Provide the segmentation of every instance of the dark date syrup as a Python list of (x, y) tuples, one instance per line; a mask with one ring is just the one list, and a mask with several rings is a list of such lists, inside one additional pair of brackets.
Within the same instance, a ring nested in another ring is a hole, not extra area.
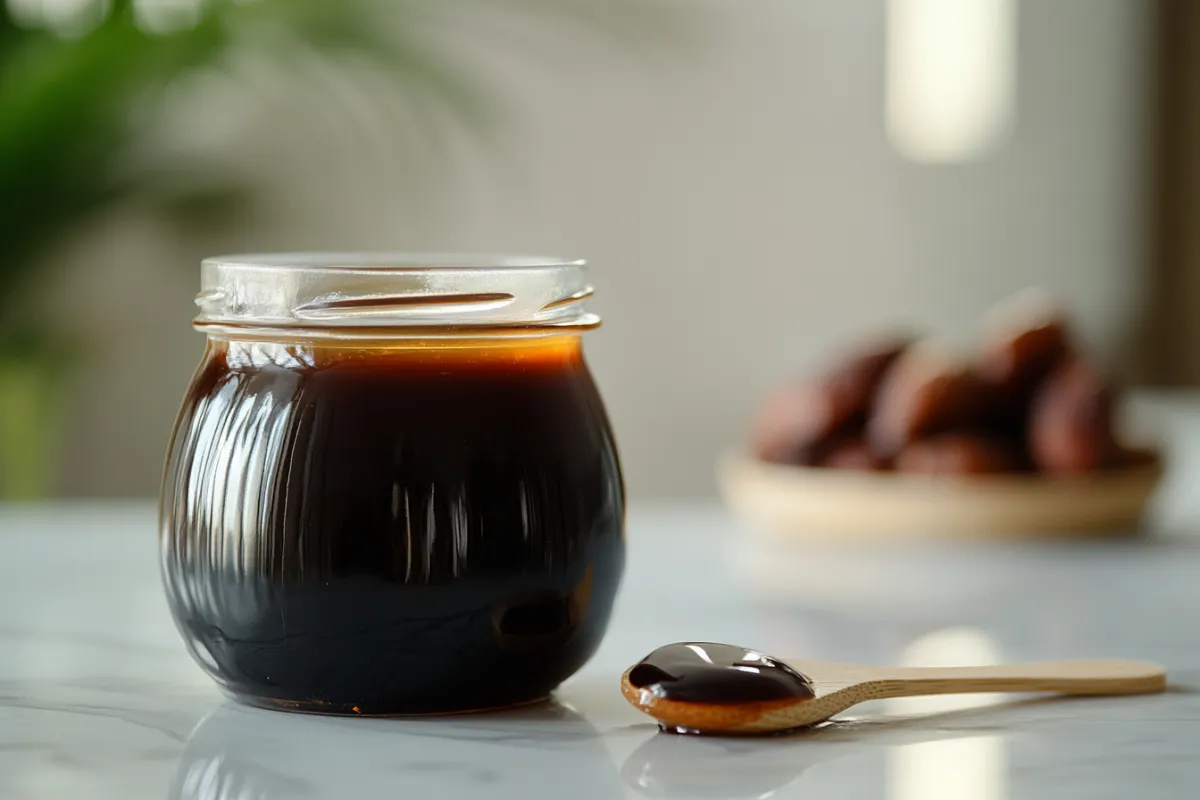
[(163, 574), (172, 611), (195, 658), (229, 691), (249, 703), (310, 711), (356, 714), (436, 713), (502, 707), (541, 699), (586, 661), (602, 639), (620, 579), (624, 556), (622, 481), (610, 428), (575, 336), (498, 345), (358, 348), (224, 341), (211, 345), (181, 413), (166, 469), (161, 525)]
[[(733, 705), (808, 700), (816, 696), (811, 681), (792, 667), (760, 652), (743, 647), (714, 643), (676, 643), (656, 649), (631, 669), (628, 674), (629, 685), (648, 692), (661, 700), (702, 705)], [(696, 733), (690, 729), (661, 725), (662, 731), (674, 733)]]

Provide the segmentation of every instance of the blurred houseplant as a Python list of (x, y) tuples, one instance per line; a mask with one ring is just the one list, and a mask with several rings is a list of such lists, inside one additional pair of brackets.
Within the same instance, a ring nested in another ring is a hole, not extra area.
[[(627, 44), (643, 43), (666, 31), (675, 16), (639, 0), (0, 0), (0, 497), (36, 497), (49, 492), (55, 465), (55, 440), (74, 351), (69, 336), (45, 325), (36, 300), (59, 248), (89, 222), (118, 205), (150, 203), (159, 208), (229, 208), (253, 195), (256, 179), (252, 169), (228, 169), (218, 158), (209, 164), (196, 150), (179, 151), (147, 145), (147, 134), (166, 107), (161, 98), (183, 78), (252, 56), (274, 65), (280, 74), (301, 58), (372, 71), (409, 106), (410, 117), (436, 139), (439, 126), (453, 125), (480, 138), (502, 121), (503, 104), (482, 83), (486, 70), (453, 49), (446, 30), (486, 22), (488, 30), (520, 34), (529, 24), (564, 23), (570, 28)], [(301, 103), (331, 102), (317, 82), (282, 98)]]

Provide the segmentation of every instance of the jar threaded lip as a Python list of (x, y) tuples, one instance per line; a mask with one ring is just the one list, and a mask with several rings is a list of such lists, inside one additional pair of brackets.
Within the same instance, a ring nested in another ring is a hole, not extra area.
[(433, 271), (445, 272), (462, 270), (509, 269), (549, 270), (586, 267), (586, 260), (534, 255), (459, 253), (413, 253), (397, 251), (332, 251), (328, 252), (292, 252), (231, 254), (205, 258), (201, 264), (240, 269), (265, 269), (280, 268), (338, 272), (342, 273), (362, 270), (374, 272), (393, 270), (406, 272)]
[(536, 256), (370, 252), (272, 253), (212, 257), (202, 261), (201, 291), (195, 299), (200, 312), (194, 323), (202, 329), (297, 329), (340, 336), (352, 336), (391, 330), (404, 335), (419, 329), (423, 331), (538, 329), (558, 331), (596, 327), (600, 319), (586, 310), (585, 302), (593, 293), (585, 261)]

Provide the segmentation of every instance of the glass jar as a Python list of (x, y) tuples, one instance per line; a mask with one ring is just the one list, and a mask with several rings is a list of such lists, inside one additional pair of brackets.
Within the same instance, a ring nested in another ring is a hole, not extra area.
[(583, 305), (592, 292), (583, 263), (524, 258), (477, 261), (462, 258), (334, 254), (236, 257), (204, 261), (197, 324), (209, 343), (183, 404), (170, 445), (161, 500), (160, 540), (164, 583), (172, 613), (194, 658), (230, 694), (253, 705), (315, 712), (354, 714), (436, 713), (496, 708), (540, 700), (590, 658), (605, 631), (624, 564), (624, 489), (610, 425), (581, 351), (581, 334), (600, 323)]

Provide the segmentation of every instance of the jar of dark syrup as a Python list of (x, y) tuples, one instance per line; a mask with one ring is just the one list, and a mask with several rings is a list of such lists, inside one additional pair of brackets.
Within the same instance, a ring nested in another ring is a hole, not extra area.
[(585, 663), (604, 635), (624, 564), (624, 493), (617, 453), (603, 406), (581, 351), (581, 335), (600, 321), (583, 306), (592, 291), (583, 263), (521, 258), (478, 261), (460, 258), (335, 254), (237, 257), (205, 260), (196, 326), (209, 341), (176, 423), (165, 468), (160, 525), (162, 572), (171, 610), (192, 655), (227, 692), (246, 702), (265, 707), (343, 714), (420, 714), (490, 709), (540, 700)]

